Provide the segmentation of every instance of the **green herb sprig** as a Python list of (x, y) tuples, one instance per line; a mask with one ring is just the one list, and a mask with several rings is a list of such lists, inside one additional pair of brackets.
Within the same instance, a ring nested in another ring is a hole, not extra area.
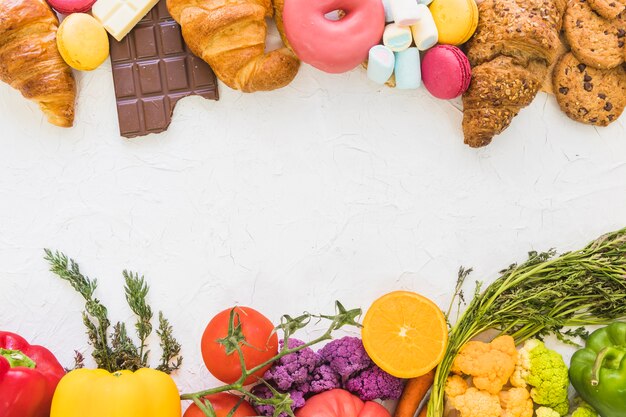
[[(92, 356), (98, 368), (113, 372), (124, 370), (134, 371), (141, 368), (148, 367), (149, 353), (147, 341), (153, 330), (151, 321), (153, 316), (152, 310), (147, 301), (149, 287), (143, 276), (127, 271), (123, 271), (125, 295), (126, 300), (131, 310), (136, 316), (135, 331), (139, 341), (138, 345), (128, 334), (126, 324), (122, 322), (114, 323), (112, 332), (107, 308), (94, 295), (97, 288), (97, 280), (89, 278), (81, 273), (77, 263), (62, 253), (45, 249), (45, 259), (49, 262), (51, 272), (69, 283), (85, 300), (85, 310), (82, 314), (89, 341), (93, 348)], [(159, 311), (159, 327), (157, 331), (162, 351), (161, 363), (156, 368), (168, 374), (180, 368), (182, 361), (180, 354), (181, 346), (173, 336), (173, 329), (167, 319)], [(77, 366), (82, 365), (83, 357), (77, 353)]]
[[(212, 394), (229, 391), (239, 392), (244, 397), (259, 405), (270, 405), (274, 407), (274, 417), (278, 417), (282, 413), (293, 416), (292, 406), (293, 402), (288, 393), (282, 393), (262, 380), (258, 381), (267, 385), (273, 395), (269, 398), (261, 398), (244, 388), (244, 382), (248, 377), (261, 369), (283, 357), (324, 341), (332, 339), (332, 333), (346, 326), (362, 327), (357, 320), (362, 314), (362, 309), (354, 309), (348, 310), (337, 300), (336, 305), (336, 311), (334, 315), (326, 315), (305, 313), (296, 317), (284, 314), (281, 318), (280, 323), (273, 332), (282, 332), (283, 345), (278, 354), (264, 362), (250, 369), (246, 369), (242, 348), (247, 343), (243, 334), (236, 310), (232, 308), (229, 319), (229, 327), (227, 336), (218, 341), (224, 346), (227, 352), (238, 355), (242, 372), (241, 377), (233, 383), (218, 387), (181, 395), (181, 400), (192, 400), (204, 413), (208, 417), (215, 417), (215, 412), (209, 400), (203, 397)], [(289, 339), (298, 331), (310, 324), (313, 320), (318, 321), (324, 320), (329, 322), (325, 332), (321, 335), (305, 344), (289, 349), (288, 344)], [(230, 411), (228, 417), (232, 417), (237, 407)]]
[[(450, 331), (449, 341), (445, 355), (437, 370), (428, 408), (428, 417), (442, 417), (444, 412), (444, 389), (453, 361), (463, 345), (482, 332), (493, 329), (512, 336), (519, 343), (530, 338), (553, 334), (564, 342), (573, 343), (571, 337), (585, 336), (585, 330), (581, 326), (609, 324), (617, 319), (626, 317), (626, 228), (598, 238), (582, 249), (557, 256), (554, 250), (542, 253), (531, 252), (527, 261), (519, 265), (514, 264), (502, 272), (498, 279), (481, 292), (481, 283), (477, 282), (473, 299)], [(455, 298), (459, 295), (468, 274), (466, 270), (460, 269)]]

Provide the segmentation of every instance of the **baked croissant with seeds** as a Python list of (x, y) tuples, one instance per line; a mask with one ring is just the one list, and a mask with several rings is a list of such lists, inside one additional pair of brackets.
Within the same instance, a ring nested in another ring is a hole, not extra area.
[(44, 0), (0, 0), (0, 80), (20, 91), (24, 97), (38, 103), (50, 123), (63, 127), (73, 126), (76, 88), (71, 68), (64, 62), (58, 51), (56, 43), (56, 33), (58, 26), (58, 19)]
[(281, 32), (281, 37), (285, 39), (280, 20), (282, 9), (280, 0), (274, 6), (270, 0), (167, 0), (167, 5), (171, 15), (181, 25), (183, 36), (191, 51), (209, 64), (219, 79), (233, 89), (249, 92), (273, 90), (286, 86), (294, 79), (301, 63), (293, 52), (287, 47), (265, 53), (265, 42), (267, 31), (265, 18), (274, 16), (276, 8), (277, 26)]
[(464, 110), (463, 125), (465, 143), (472, 147), (480, 147), (488, 145), (494, 136), (506, 129), (520, 110), (530, 104), (540, 89), (549, 67), (558, 57), (560, 44), (559, 35), (562, 19), (566, 6), (566, 0), (486, 0), (478, 5), (480, 18), (476, 33), (467, 45), (467, 54), (473, 68), (471, 85), (463, 97)]

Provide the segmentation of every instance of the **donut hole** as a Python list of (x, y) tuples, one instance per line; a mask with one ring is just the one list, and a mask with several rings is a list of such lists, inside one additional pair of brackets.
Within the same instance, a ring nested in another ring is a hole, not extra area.
[(344, 10), (340, 9), (336, 9), (325, 14), (324, 16), (327, 20), (334, 21), (338, 21), (342, 19), (346, 16), (346, 12)]

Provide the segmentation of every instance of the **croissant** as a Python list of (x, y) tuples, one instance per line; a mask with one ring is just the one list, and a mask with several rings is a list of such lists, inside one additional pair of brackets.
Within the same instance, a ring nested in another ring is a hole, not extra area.
[(486, 0), (479, 4), (480, 21), (476, 33), (467, 45), (467, 54), (473, 68), (472, 81), (468, 90), (463, 97), (464, 108), (463, 127), (465, 143), (472, 147), (480, 147), (488, 145), (494, 136), (506, 129), (520, 110), (530, 104), (540, 89), (549, 67), (558, 57), (560, 45), (559, 35), (562, 19), (566, 6), (566, 0)]
[(71, 69), (63, 60), (58, 51), (56, 44), (56, 33), (58, 26), (58, 19), (44, 0), (0, 0), (0, 80), (10, 85), (21, 92), (23, 96), (36, 102), (52, 124), (63, 127), (69, 127), (73, 125), (76, 90), (75, 82)]
[(509, 126), (512, 120), (522, 108), (528, 106), (533, 100), (540, 89), (547, 74), (547, 68), (543, 63), (536, 61), (529, 63), (533, 70), (527, 67), (516, 64), (512, 58), (502, 55), (473, 69), (471, 86), (463, 97), (464, 110), (463, 123), (463, 130), (466, 144), (472, 147), (482, 147), (488, 145), (494, 136), (499, 134)]
[[(274, 16), (274, 5), (268, 0), (167, 0), (167, 5), (171, 15), (181, 25), (183, 36), (191, 51), (206, 61), (212, 68), (219, 79), (231, 88), (247, 92), (266, 91), (284, 87), (294, 79), (299, 69), (300, 62), (293, 52), (287, 47), (265, 53), (265, 41), (267, 30), (265, 18)], [(280, 2), (276, 8), (280, 19), (281, 11)], [(282, 30), (282, 22), (277, 22), (277, 26)], [(281, 37), (285, 38), (281, 30)]]

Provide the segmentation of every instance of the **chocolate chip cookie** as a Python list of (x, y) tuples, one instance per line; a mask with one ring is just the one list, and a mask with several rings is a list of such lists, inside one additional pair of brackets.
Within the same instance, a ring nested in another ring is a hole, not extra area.
[(564, 21), (565, 34), (572, 51), (580, 61), (589, 66), (600, 69), (608, 69), (618, 67), (624, 60), (623, 48), (626, 37), (626, 28), (624, 24), (626, 17), (626, 12), (612, 20), (606, 19), (595, 12), (586, 0), (571, 0), (566, 11)]
[(553, 88), (560, 107), (571, 119), (584, 123), (601, 126), (605, 126), (618, 119), (626, 105), (626, 70), (623, 65), (608, 70), (596, 69), (588, 66), (581, 62), (571, 53), (567, 53), (558, 61), (553, 74)]
[(588, 0), (590, 6), (601, 16), (607, 19), (614, 19), (621, 13), (626, 9), (626, 0)]

